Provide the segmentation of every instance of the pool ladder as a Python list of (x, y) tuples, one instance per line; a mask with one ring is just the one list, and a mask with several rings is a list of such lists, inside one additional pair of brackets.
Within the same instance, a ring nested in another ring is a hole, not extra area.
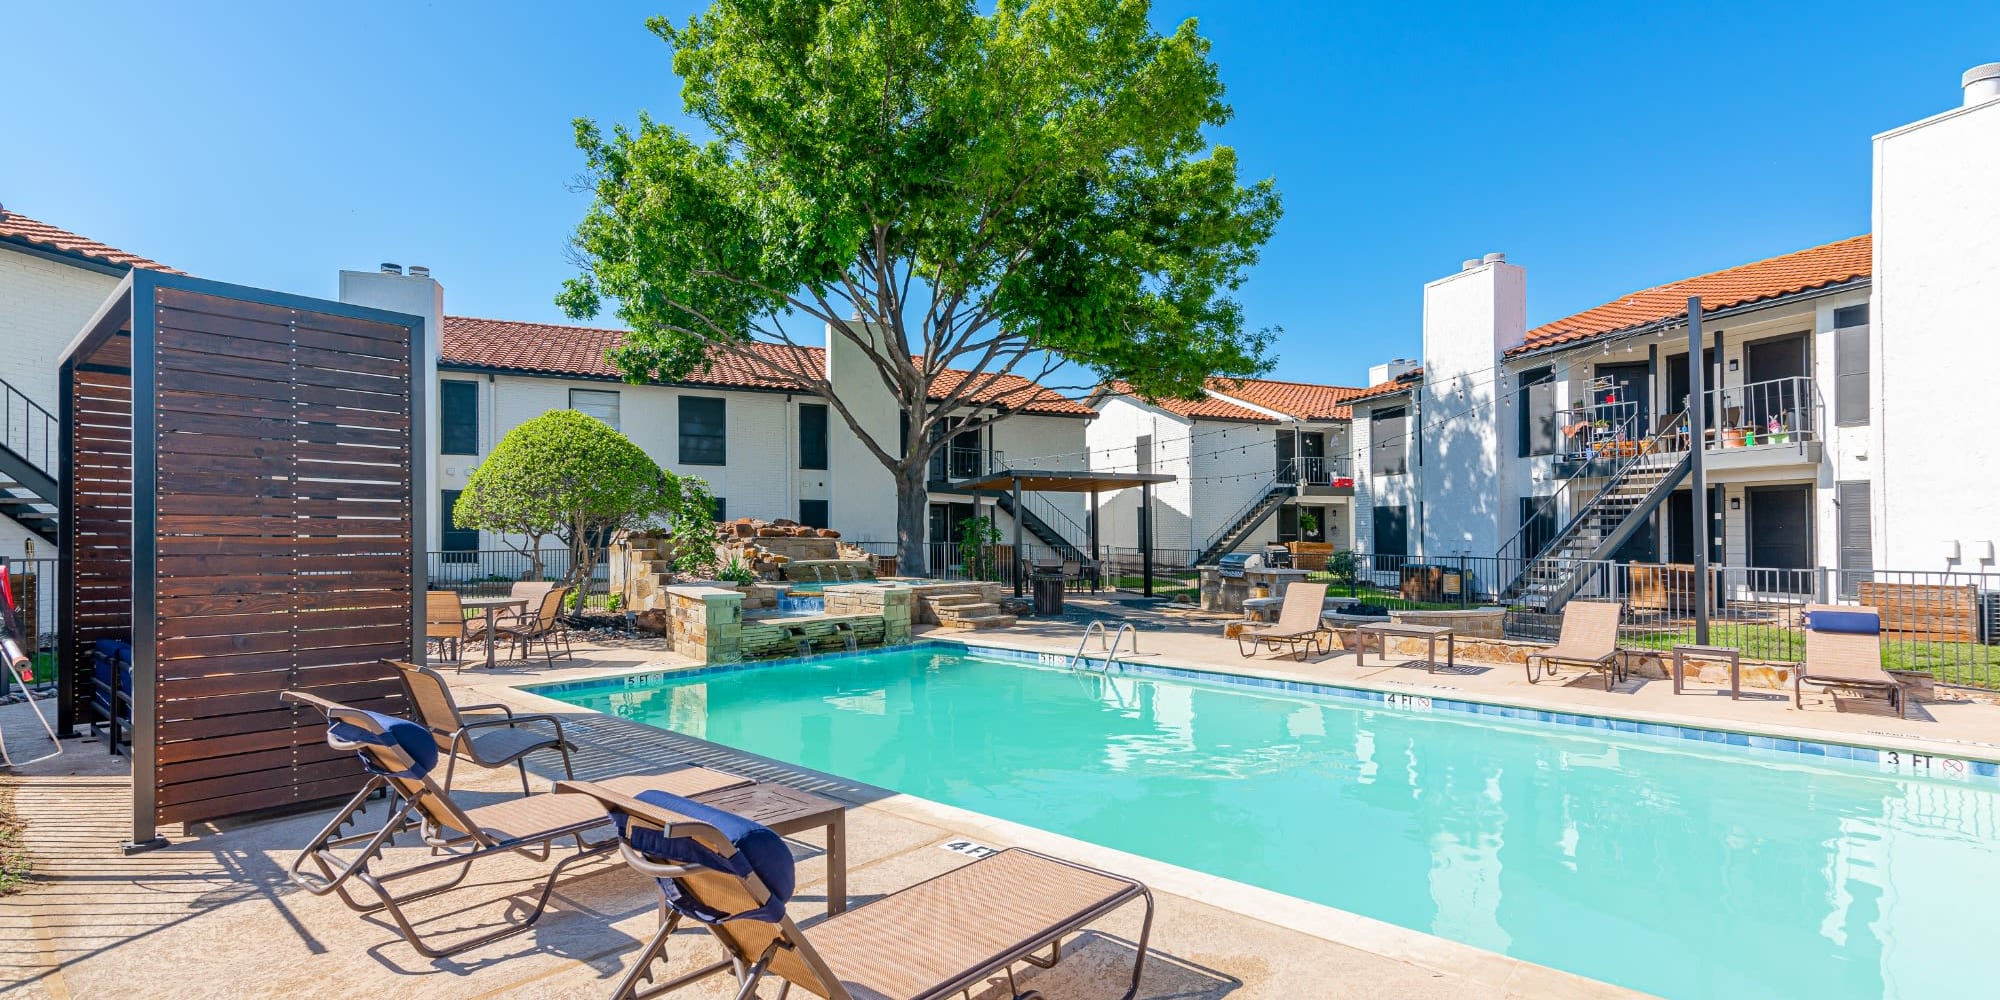
[(1106, 627), (1106, 619), (1098, 618), (1091, 622), (1067, 666), (1073, 670), (1079, 669), (1090, 638), (1094, 634), (1098, 636), (1105, 649), (1103, 672), (1108, 672), (1111, 666), (1117, 662), (1116, 657), (1125, 636), (1129, 633), (1133, 638), (1131, 652), (1137, 654), (1138, 639), (1136, 627), (1128, 620), (1122, 620), (1115, 634)]

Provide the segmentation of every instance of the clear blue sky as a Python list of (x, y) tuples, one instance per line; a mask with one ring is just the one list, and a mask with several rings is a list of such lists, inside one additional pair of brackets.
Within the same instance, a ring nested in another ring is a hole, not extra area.
[[(1637, 287), (1857, 234), (1869, 228), (1871, 134), (1956, 105), (1960, 71), (2000, 57), (2000, 3), (1430, 4), (1156, 3), (1158, 23), (1198, 16), (1238, 115), (1216, 138), (1239, 148), (1249, 177), (1275, 176), (1287, 214), (1242, 294), (1252, 324), (1283, 327), (1277, 375), (1311, 381), (1360, 382), (1368, 363), (1416, 350), (1423, 281), (1454, 271), (1462, 258), (1500, 249), (1528, 269), (1530, 324), (1560, 317)], [(391, 261), (432, 266), (452, 313), (554, 321), (567, 235), (587, 204), (571, 187), (582, 163), (571, 142), (570, 118), (680, 117), (667, 49), (641, 26), (653, 12), (683, 17), (692, 3), (251, 5), (15, 4), (0, 14), (10, 64), (0, 96), (0, 204), (210, 278), (331, 296), (337, 270)]]

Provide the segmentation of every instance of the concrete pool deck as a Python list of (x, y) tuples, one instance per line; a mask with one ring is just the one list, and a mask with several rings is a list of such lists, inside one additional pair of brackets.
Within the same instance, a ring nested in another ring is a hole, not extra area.
[[(129, 821), (129, 777), (95, 742), (75, 741), (65, 755), (0, 782), (27, 828), (23, 839), (40, 879), (25, 894), (0, 899), (0, 981), (28, 997), (77, 997), (120, 992), (162, 996), (369, 993), (396, 995), (603, 997), (654, 924), (653, 889), (614, 861), (586, 864), (560, 883), (548, 916), (524, 934), (436, 963), (416, 956), (388, 925), (292, 887), (283, 874), (293, 852), (325, 821), (326, 811), (194, 831), (163, 850), (126, 858), (116, 849)], [(1039, 848), (1143, 879), (1155, 889), (1160, 907), (1142, 996), (1187, 998), (1418, 997), (1612, 997), (1628, 991), (1283, 896), (923, 800), (898, 795), (535, 697), (516, 686), (687, 665), (650, 641), (581, 645), (574, 665), (509, 664), (449, 677), (465, 701), (501, 701), (532, 711), (560, 711), (578, 744), (577, 773), (589, 777), (692, 761), (812, 790), (849, 802), (850, 897), (856, 905), (968, 860), (944, 846), (958, 840)], [(1666, 681), (1630, 682), (1607, 694), (1594, 680), (1529, 686), (1518, 667), (1471, 664), (1464, 673), (1428, 675), (1419, 667), (1357, 667), (1347, 653), (1299, 664), (1267, 654), (1242, 659), (1216, 623), (1160, 619), (1166, 628), (1142, 632), (1139, 661), (1734, 728), (1748, 728), (1992, 758), (2000, 749), (2000, 708), (1974, 701), (1924, 706), (1928, 718), (1904, 720), (1823, 698), (1801, 713), (1772, 693), (1737, 703), (1707, 686), (1677, 698)], [(1121, 993), (1140, 919), (1135, 906), (1078, 940), (1063, 966), (1021, 978), (1051, 999), (1114, 997)], [(503, 896), (532, 888), (539, 866), (506, 858), (475, 876), (480, 882), (418, 908), (436, 931), (473, 931), (504, 912)], [(925, 637), (1069, 654), (1082, 632), (1075, 623), (1023, 623), (1013, 630), (976, 634), (928, 629)], [(801, 839), (801, 886), (792, 914), (807, 926), (824, 912), (824, 861), (811, 834)], [(699, 932), (688, 932), (674, 950), (676, 970), (715, 954)], [(487, 796), (507, 793), (509, 774), (466, 772), (460, 786)], [(0, 711), (14, 750), (33, 724), (15, 706)], [(716, 978), (678, 995), (721, 998), (734, 992)], [(1006, 996), (997, 982), (979, 1000)]]

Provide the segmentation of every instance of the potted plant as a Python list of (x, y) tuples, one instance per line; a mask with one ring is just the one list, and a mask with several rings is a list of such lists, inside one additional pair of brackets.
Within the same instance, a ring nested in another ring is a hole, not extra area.
[(1298, 518), (1298, 524), (1301, 540), (1310, 540), (1306, 537), (1318, 535), (1320, 525), (1317, 517), (1311, 511), (1300, 511)]
[(1746, 432), (1744, 428), (1738, 427), (1723, 429), (1722, 436), (1722, 448), (1739, 448), (1745, 446)]
[(1768, 419), (1766, 440), (1768, 443), (1781, 444), (1790, 443), (1791, 437), (1787, 421), (1782, 421), (1775, 415)]

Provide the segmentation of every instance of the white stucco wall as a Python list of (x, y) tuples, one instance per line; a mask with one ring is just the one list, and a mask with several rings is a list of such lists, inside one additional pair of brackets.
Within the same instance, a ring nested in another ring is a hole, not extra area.
[[(1196, 423), (1128, 397), (1110, 396), (1099, 402), (1097, 417), (1089, 422), (1086, 437), (1090, 466), (1095, 471), (1134, 472), (1138, 470), (1135, 445), (1141, 435), (1153, 437), (1151, 471), (1174, 476), (1176, 480), (1156, 486), (1153, 491), (1154, 545), (1163, 548), (1187, 548), (1194, 511), (1189, 451), (1200, 443), (1191, 440)], [(1141, 491), (1137, 488), (1104, 494), (1100, 499), (1100, 543), (1108, 547), (1133, 550), (1139, 546), (1138, 519)]]
[(1503, 480), (1502, 439), (1511, 455), (1514, 416), (1513, 393), (1499, 391), (1495, 369), (1503, 351), (1521, 344), (1525, 331), (1525, 271), (1505, 262), (1489, 262), (1428, 283), (1424, 289), (1422, 362), (1426, 373), (1420, 393), (1425, 459), (1419, 485), (1424, 506), (1422, 551), (1428, 555), (1491, 555), (1504, 538), (1501, 526), (1515, 518), (1500, 500), (1525, 486), (1511, 481), (1511, 463)]
[(420, 354), (423, 370), (411, 374), (420, 385), (431, 387), (422, 400), (423, 412), (418, 424), (427, 443), (418, 450), (425, 458), (426, 501), (424, 528), (428, 549), (438, 549), (444, 517), (439, 505), (438, 470), (436, 455), (439, 431), (436, 383), (444, 310), (444, 290), (434, 278), (415, 275), (343, 270), (338, 275), (338, 301), (416, 316), (423, 320), (425, 348)]
[(1970, 108), (1959, 108), (1874, 138), (1874, 290), (1873, 309), (1878, 450), (1876, 543), (1879, 568), (1996, 570), (1991, 551), (2000, 540), (2000, 441), (1979, 417), (1991, 407), (1993, 373), (2000, 361), (2000, 184), (2000, 99)]
[[(58, 380), (62, 352), (122, 278), (118, 276), (0, 247), (0, 377), (53, 415), (59, 412)], [(9, 518), (0, 517), (0, 554), (18, 558), (25, 553), (24, 543), (33, 539), (37, 557), (56, 557), (58, 550)]]

